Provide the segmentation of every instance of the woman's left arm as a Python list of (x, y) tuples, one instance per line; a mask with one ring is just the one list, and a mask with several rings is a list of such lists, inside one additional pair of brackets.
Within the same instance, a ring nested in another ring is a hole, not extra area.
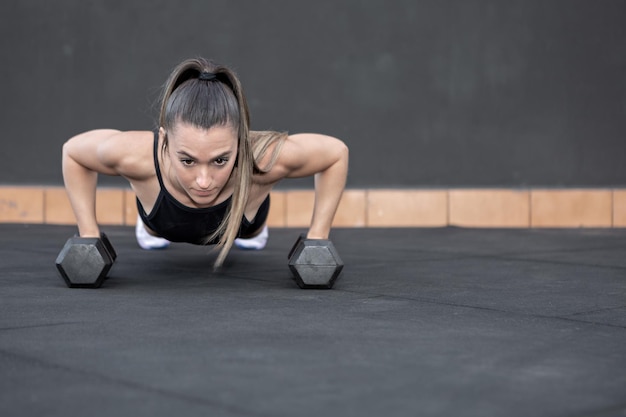
[(281, 176), (288, 178), (296, 178), (310, 176), (314, 176), (315, 184), (315, 200), (311, 223), (307, 238), (312, 239), (328, 239), (334, 217), (342, 195), (347, 179), (349, 155), (348, 147), (339, 139), (329, 136), (318, 134), (295, 134), (288, 137), (284, 143), (277, 161), (276, 166), (279, 170), (284, 170)]

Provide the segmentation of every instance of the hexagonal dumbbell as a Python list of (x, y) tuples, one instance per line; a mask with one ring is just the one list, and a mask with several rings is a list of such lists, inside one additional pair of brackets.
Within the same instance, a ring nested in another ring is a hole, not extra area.
[(101, 286), (114, 262), (117, 255), (107, 236), (103, 233), (100, 238), (85, 238), (74, 236), (68, 240), (56, 259), (56, 266), (59, 273), (69, 288), (97, 288)]
[(339, 277), (344, 265), (336, 249), (330, 240), (313, 239), (306, 239), (306, 235), (302, 233), (287, 256), (289, 260), (288, 264), (295, 280), (299, 287), (305, 289), (331, 289)]

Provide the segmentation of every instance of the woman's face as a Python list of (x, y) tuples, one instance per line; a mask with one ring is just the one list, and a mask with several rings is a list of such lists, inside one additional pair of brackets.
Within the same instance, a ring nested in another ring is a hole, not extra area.
[(187, 195), (197, 207), (208, 207), (214, 205), (221, 192), (227, 184), (232, 172), (237, 155), (238, 138), (235, 130), (230, 126), (214, 126), (208, 129), (198, 128), (185, 123), (178, 123), (168, 134), (168, 153), (171, 163), (171, 175), (170, 180), (177, 189)]

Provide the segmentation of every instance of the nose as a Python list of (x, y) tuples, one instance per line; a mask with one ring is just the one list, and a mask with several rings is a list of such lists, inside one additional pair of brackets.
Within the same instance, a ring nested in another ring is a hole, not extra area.
[(204, 190), (209, 189), (212, 182), (212, 179), (208, 169), (200, 169), (197, 174), (196, 177), (196, 183), (199, 188)]

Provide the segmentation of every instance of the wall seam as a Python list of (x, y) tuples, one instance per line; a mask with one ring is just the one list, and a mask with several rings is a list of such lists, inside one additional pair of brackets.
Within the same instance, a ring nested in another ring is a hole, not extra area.
[(364, 192), (365, 196), (364, 207), (364, 221), (365, 227), (369, 227), (370, 225), (369, 212), (370, 205), (369, 196), (369, 190), (365, 188)]
[(47, 224), (48, 223), (47, 202), (48, 195), (46, 186), (45, 188), (44, 186), (42, 189), (43, 196), (42, 201), (42, 211), (43, 215), (42, 218), (43, 224)]
[(532, 190), (528, 189), (527, 191), (528, 205), (529, 208), (528, 213), (528, 228), (531, 229), (533, 228), (532, 220), (533, 218), (532, 194)]

